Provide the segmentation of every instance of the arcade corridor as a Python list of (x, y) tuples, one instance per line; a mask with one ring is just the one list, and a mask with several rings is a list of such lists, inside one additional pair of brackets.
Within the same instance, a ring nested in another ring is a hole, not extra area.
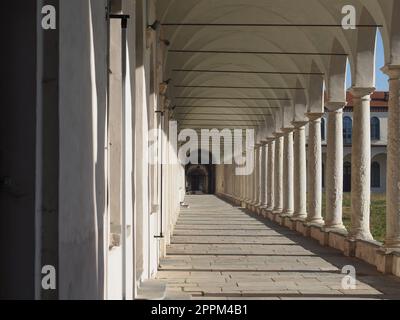
[[(168, 292), (189, 293), (195, 297), (248, 298), (332, 297), (389, 298), (400, 296), (400, 0), (16, 0), (4, 2), (5, 26), (3, 105), (7, 106), (0, 123), (0, 249), (4, 253), (0, 266), (0, 299), (75, 300), (128, 300), (165, 298), (165, 279)], [(385, 186), (384, 233), (380, 243), (371, 234), (371, 186)], [(356, 267), (357, 289), (343, 292), (341, 268), (347, 265)], [(343, 201), (343, 176), (346, 191), (351, 189), (350, 222), (345, 221)], [(377, 93), (378, 76), (385, 76), (386, 91)], [(370, 135), (380, 126), (382, 141), (374, 141), (381, 134)], [(376, 172), (386, 172), (386, 177), (378, 182)], [(371, 124), (371, 115), (382, 122)]]
[[(189, 208), (183, 209), (177, 223), (165, 258), (161, 259), (158, 278), (167, 283), (167, 293), (176, 297), (183, 293), (192, 295), (192, 299), (245, 299), (325, 298), (396, 299), (400, 298), (400, 281), (397, 277), (380, 275), (373, 267), (357, 259), (343, 256), (339, 251), (321, 246), (317, 242), (303, 237), (302, 235), (232, 205), (212, 195), (199, 195), (195, 196), (187, 196), (185, 200)], [(342, 280), (345, 275), (340, 272), (345, 265), (353, 265), (357, 269), (356, 280), (356, 289), (346, 290), (342, 288)]]

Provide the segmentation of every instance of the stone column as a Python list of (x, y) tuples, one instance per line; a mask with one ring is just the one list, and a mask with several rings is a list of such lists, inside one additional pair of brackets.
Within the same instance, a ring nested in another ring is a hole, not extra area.
[[(253, 202), (253, 185), (254, 169), (247, 177), (247, 191), (248, 189), (247, 196), (247, 203), (249, 204)], [(254, 150), (250, 149), (249, 148), (248, 152), (254, 152)], [(254, 168), (254, 164), (253, 162), (253, 166)], [(254, 162), (254, 159), (253, 160)]]
[(245, 180), (243, 175), (241, 175), (240, 177), (239, 175), (240, 187), (240, 197), (241, 201), (243, 201), (245, 197), (244, 196), (244, 190)]
[(268, 149), (268, 144), (264, 144), (262, 147), (261, 151), (262, 153), (260, 162), (261, 170), (261, 174), (260, 172), (261, 177), (260, 186), (261, 193), (261, 197), (260, 201), (263, 208), (266, 208), (267, 204), (267, 169)]
[(233, 181), (234, 187), (234, 198), (237, 200), (239, 197), (239, 193), (240, 195), (239, 189), (240, 185), (238, 177), (235, 174), (235, 169), (233, 164), (229, 166), (231, 166), (231, 173)]
[(268, 150), (267, 173), (267, 206), (266, 210), (269, 212), (272, 212), (274, 208), (274, 203), (275, 195), (274, 197), (275, 184), (274, 180), (275, 174), (275, 142), (274, 140), (270, 140), (268, 144)]
[(242, 182), (241, 181), (242, 185), (242, 201), (245, 201), (246, 199), (246, 176), (240, 176), (240, 178)]
[(305, 219), (307, 214), (306, 203), (306, 195), (307, 191), (306, 186), (306, 154), (305, 131), (305, 126), (306, 122), (298, 122), (294, 123), (295, 127), (294, 136), (294, 213), (293, 217), (301, 220)]
[(274, 180), (274, 206), (273, 213), (278, 214), (282, 213), (283, 209), (283, 136), (277, 136), (275, 142), (275, 158), (274, 175), (275, 173)]
[(351, 218), (351, 228), (349, 236), (352, 239), (356, 239), (369, 240), (373, 238), (370, 232), (370, 178), (371, 156), (370, 121), (370, 96), (374, 89), (372, 88), (357, 88), (353, 87), (351, 91), (353, 95), (353, 128), (352, 151), (352, 174), (351, 183), (352, 187), (351, 200), (352, 200), (351, 209), (352, 213)]
[(343, 108), (346, 104), (346, 102), (327, 102), (326, 106), (328, 110), (327, 150), (326, 159), (325, 185), (326, 197), (326, 211), (325, 224), (326, 228), (335, 229), (344, 229), (342, 217), (343, 185)]
[(386, 221), (387, 227), (386, 232), (385, 247), (390, 248), (400, 248), (400, 65), (392, 66), (388, 65), (382, 70), (389, 75), (389, 89), (390, 95), (389, 104), (388, 127), (387, 166), (387, 202)]
[(250, 184), (249, 189), (250, 187), (249, 203), (252, 204), (254, 203), (254, 185), (255, 169), (256, 165), (255, 160), (255, 148), (253, 151), (253, 171), (251, 172), (250, 179)]
[(256, 168), (256, 146), (253, 151), (253, 157), (254, 161), (253, 166), (253, 170), (251, 176), (251, 188), (250, 203), (253, 204), (255, 203), (255, 192)]
[(262, 195), (261, 191), (262, 187), (262, 173), (263, 175), (262, 168), (262, 162), (263, 158), (264, 146), (261, 144), (259, 148), (258, 161), (258, 180), (257, 199), (257, 206), (261, 207), (262, 201)]
[(247, 203), (250, 202), (251, 194), (251, 173), (247, 175), (246, 176), (246, 201)]
[(260, 153), (261, 146), (260, 145), (257, 145), (255, 149), (255, 161), (254, 180), (254, 195), (253, 197), (255, 206), (256, 205), (258, 205), (260, 201)]
[(309, 123), (308, 156), (308, 166), (307, 170), (308, 182), (307, 184), (308, 188), (308, 209), (307, 222), (315, 224), (323, 224), (324, 222), (322, 216), (322, 169), (321, 124), (321, 118), (324, 113), (311, 113), (307, 115), (310, 120)]
[(286, 216), (292, 216), (293, 214), (294, 203), (293, 186), (293, 128), (285, 130), (284, 140), (283, 163), (283, 210), (282, 214)]

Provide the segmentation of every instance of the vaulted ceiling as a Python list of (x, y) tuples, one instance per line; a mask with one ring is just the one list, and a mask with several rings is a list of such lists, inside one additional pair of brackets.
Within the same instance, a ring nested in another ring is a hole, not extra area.
[[(353, 86), (374, 86), (374, 62), (376, 29), (380, 27), (385, 46), (386, 62), (400, 62), (397, 50), (400, 32), (395, 22), (399, 17), (399, 3), (392, 0), (209, 0), (158, 0), (157, 5), (158, 18), (162, 23), (161, 36), (170, 42), (165, 62), (165, 75), (173, 80), (167, 92), (175, 107), (174, 117), (178, 119), (181, 127), (200, 128), (239, 128), (255, 126), (267, 135), (289, 125), (292, 120), (301, 121), (307, 112), (321, 112), (325, 90), (329, 101), (345, 101), (346, 62), (351, 62)], [(346, 30), (342, 27), (343, 9), (346, 5), (353, 5), (356, 10), (357, 26), (355, 30)]]

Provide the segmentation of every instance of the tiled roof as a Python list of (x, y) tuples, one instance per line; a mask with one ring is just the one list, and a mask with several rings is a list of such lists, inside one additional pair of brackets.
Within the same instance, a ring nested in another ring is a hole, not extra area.
[[(388, 107), (389, 93), (384, 91), (377, 91), (372, 94), (371, 99), (371, 107)], [(353, 97), (351, 93), (347, 91), (347, 107), (353, 107)]]

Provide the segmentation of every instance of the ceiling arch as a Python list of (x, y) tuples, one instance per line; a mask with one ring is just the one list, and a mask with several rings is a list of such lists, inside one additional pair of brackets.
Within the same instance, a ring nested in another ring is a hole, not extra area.
[[(393, 1), (371, 0), (339, 0), (335, 1), (317, 0), (169, 0), (158, 0), (157, 5), (159, 18), (161, 22), (163, 35), (171, 44), (165, 59), (165, 71), (167, 78), (171, 78), (173, 85), (169, 86), (168, 94), (176, 107), (174, 115), (188, 125), (205, 122), (213, 117), (220, 120), (221, 126), (234, 125), (241, 122), (262, 127), (263, 132), (269, 132), (270, 120), (279, 121), (277, 108), (283, 108), (289, 104), (294, 108), (317, 109), (316, 104), (323, 100), (325, 82), (329, 101), (339, 101), (345, 98), (345, 66), (348, 57), (357, 79), (371, 78), (371, 66), (366, 67), (374, 53), (371, 45), (376, 27), (380, 25), (386, 48), (389, 42), (392, 25), (390, 10), (395, 5)], [(356, 30), (344, 30), (341, 26), (343, 6), (351, 4), (356, 8), (358, 26)], [(294, 109), (293, 116), (300, 116)], [(318, 86), (310, 90), (309, 86)]]

